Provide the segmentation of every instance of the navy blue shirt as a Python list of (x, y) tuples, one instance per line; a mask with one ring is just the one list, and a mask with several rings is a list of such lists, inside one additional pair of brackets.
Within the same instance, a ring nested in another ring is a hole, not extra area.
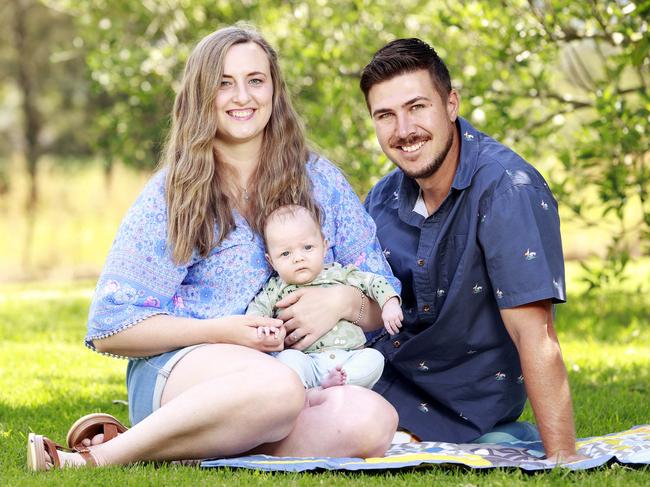
[(502, 320), (499, 310), (546, 299), (562, 303), (565, 299), (564, 267), (557, 204), (542, 176), (516, 153), (477, 130), (461, 117), (457, 123), (461, 141), (460, 160), (449, 194), (436, 212), (426, 218), (413, 210), (420, 192), (418, 184), (397, 168), (379, 181), (366, 198), (365, 207), (376, 222), (378, 238), (395, 275), (402, 282), (403, 326), (399, 334), (391, 336), (384, 332), (371, 343), (387, 358), (383, 376), (374, 388), (395, 406), (400, 416), (400, 425), (424, 440), (468, 442), (491, 430), (496, 424), (517, 420), (527, 399), (518, 354)]

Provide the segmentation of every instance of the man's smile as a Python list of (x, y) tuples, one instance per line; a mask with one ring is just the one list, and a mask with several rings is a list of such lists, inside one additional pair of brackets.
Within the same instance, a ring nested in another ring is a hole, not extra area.
[(421, 141), (414, 144), (408, 146), (404, 145), (400, 147), (402, 151), (409, 153), (415, 152), (416, 151), (423, 147), (426, 142), (427, 141)]

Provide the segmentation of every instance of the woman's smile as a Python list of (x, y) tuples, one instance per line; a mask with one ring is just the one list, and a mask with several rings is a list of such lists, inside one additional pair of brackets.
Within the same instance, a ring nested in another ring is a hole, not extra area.
[(236, 120), (245, 121), (250, 120), (254, 116), (255, 110), (251, 108), (252, 109), (239, 109), (231, 110), (227, 111), (228, 115)]

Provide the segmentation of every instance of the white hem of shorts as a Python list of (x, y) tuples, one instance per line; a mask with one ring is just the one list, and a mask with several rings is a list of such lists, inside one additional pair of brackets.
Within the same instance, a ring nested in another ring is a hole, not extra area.
[(158, 370), (152, 398), (152, 412), (155, 411), (161, 407), (161, 398), (169, 376), (176, 364), (190, 352), (200, 347), (207, 345), (206, 343), (189, 346), (181, 349), (166, 362), (163, 367)]

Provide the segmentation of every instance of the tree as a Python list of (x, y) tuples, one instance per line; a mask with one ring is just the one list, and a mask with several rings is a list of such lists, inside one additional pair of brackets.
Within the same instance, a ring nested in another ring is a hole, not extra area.
[[(208, 32), (242, 18), (254, 21), (278, 49), (286, 78), (315, 146), (340, 163), (361, 195), (392, 166), (379, 150), (358, 84), (359, 73), (375, 50), (396, 37), (417, 36), (433, 44), (448, 64), (463, 101), (460, 112), (482, 130), (512, 146), (546, 173), (562, 205), (587, 222), (594, 219), (595, 206), (618, 223), (608, 250), (609, 270), (590, 269), (594, 286), (619, 276), (627, 261), (631, 236), (647, 243), (650, 239), (648, 124), (650, 104), (647, 87), (650, 43), (647, 33), (650, 2), (579, 0), (470, 0), (463, 2), (420, 0), (332, 0), (216, 2), (206, 0), (154, 2), (50, 0), (75, 15), (87, 50), (87, 63), (100, 104), (96, 127), (105, 139), (98, 145), (129, 164), (153, 164), (166, 127), (176, 79), (194, 43)], [(636, 205), (639, 221), (629, 225), (626, 214)]]
[[(18, 94), (18, 127), (10, 137), (16, 139), (25, 162), (29, 186), (25, 204), (27, 227), (23, 249), (23, 263), (26, 268), (30, 265), (31, 250), (39, 193), (37, 173), (43, 156), (64, 153), (68, 157), (77, 153), (83, 153), (86, 145), (78, 128), (83, 125), (83, 89), (86, 84), (79, 68), (84, 65), (75, 61), (74, 57), (69, 57), (69, 33), (72, 23), (70, 17), (55, 11), (34, 0), (12, 0), (2, 5), (2, 9), (8, 28), (2, 35), (3, 46), (0, 50), (0, 62), (5, 69), (1, 80), (4, 89)], [(8, 180), (0, 173), (0, 188), (8, 185)]]
[(9, 28), (4, 34), (1, 62), (6, 69), (1, 80), (5, 88), (10, 84), (19, 95), (20, 128), (19, 133), (20, 147), (24, 157), (29, 178), (29, 192), (25, 203), (28, 215), (32, 216), (39, 196), (37, 173), (41, 157), (46, 154), (61, 154), (72, 155), (85, 152), (85, 144), (78, 129), (84, 125), (82, 108), (84, 88), (86, 84), (82, 75), (83, 64), (70, 55), (69, 33), (72, 26), (72, 18), (48, 8), (36, 0), (12, 0), (2, 6)]
[[(650, 42), (647, 35), (650, 1), (636, 3), (625, 0), (613, 2), (528, 0), (508, 2), (471, 2), (462, 5), (454, 4), (440, 17), (447, 27), (459, 35), (448, 39), (456, 45), (471, 31), (476, 38), (456, 53), (470, 92), (480, 94), (479, 98), (470, 98), (473, 109), (469, 116), (487, 131), (512, 142), (531, 160), (539, 160), (551, 154), (555, 165), (549, 176), (555, 193), (563, 206), (588, 225), (599, 225), (601, 217), (609, 216), (616, 224), (607, 251), (605, 266), (584, 265), (592, 288), (621, 278), (635, 241), (645, 242), (645, 248), (637, 248), (637, 252), (647, 252), (650, 239), (650, 203), (648, 199), (650, 184), (650, 155), (648, 151), (648, 122), (650, 115), (650, 101), (648, 86)], [(480, 65), (488, 67), (488, 76), (480, 72)], [(635, 220), (630, 223), (630, 212)]]
[(240, 18), (247, 18), (255, 8), (246, 6), (246, 2), (181, 1), (147, 2), (88, 0), (49, 0), (49, 4), (66, 12), (76, 19), (77, 36), (82, 40), (88, 74), (91, 84), (93, 121), (89, 128), (91, 144), (104, 161), (108, 171), (115, 160), (139, 168), (153, 167), (157, 164), (168, 126), (174, 97), (174, 89), (180, 77), (181, 70), (194, 44), (203, 36), (221, 26), (233, 23)]

